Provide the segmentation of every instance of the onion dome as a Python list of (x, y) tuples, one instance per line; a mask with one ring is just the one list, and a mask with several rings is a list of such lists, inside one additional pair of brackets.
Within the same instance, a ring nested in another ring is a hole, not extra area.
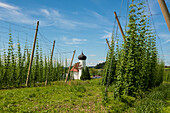
[(78, 59), (81, 60), (86, 60), (87, 57), (83, 54), (83, 51), (82, 54), (78, 56)]

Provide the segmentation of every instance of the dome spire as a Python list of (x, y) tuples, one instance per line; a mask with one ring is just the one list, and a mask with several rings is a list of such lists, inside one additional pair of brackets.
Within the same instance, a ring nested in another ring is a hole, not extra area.
[(81, 60), (86, 60), (87, 57), (83, 54), (83, 50), (81, 54), (81, 55), (78, 56), (78, 59)]

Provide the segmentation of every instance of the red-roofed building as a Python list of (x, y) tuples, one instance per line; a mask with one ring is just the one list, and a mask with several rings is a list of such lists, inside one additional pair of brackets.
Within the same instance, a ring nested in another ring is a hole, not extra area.
[(72, 67), (71, 71), (74, 72), (79, 72), (79, 69), (80, 65), (79, 67), (80, 62), (79, 62), (75, 63), (76, 64)]

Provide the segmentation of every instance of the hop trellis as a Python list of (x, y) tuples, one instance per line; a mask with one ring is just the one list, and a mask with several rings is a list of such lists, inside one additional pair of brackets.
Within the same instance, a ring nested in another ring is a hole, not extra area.
[[(121, 98), (123, 95), (137, 97), (135, 96), (140, 96), (140, 92), (148, 91), (148, 90), (161, 84), (163, 80), (164, 64), (158, 57), (158, 53), (156, 45), (156, 39), (155, 32), (153, 32), (150, 22), (150, 18), (145, 12), (145, 5), (143, 2), (137, 3), (139, 2), (131, 0), (133, 1), (129, 7), (130, 8), (129, 13), (128, 19), (129, 23), (127, 25), (125, 36), (126, 41), (122, 45), (118, 45), (116, 49), (114, 49), (115, 45), (114, 38), (115, 35), (112, 36), (111, 50), (108, 53), (106, 60), (105, 71), (104, 76), (103, 83), (107, 88), (109, 85), (114, 87), (114, 98)], [(106, 95), (107, 97), (107, 89), (105, 93), (105, 97)], [(107, 99), (106, 97), (104, 98)]]
[[(11, 23), (4, 21), (0, 21), (1, 25), (0, 40), (0, 49), (1, 47), (0, 54), (0, 88), (17, 87), (25, 86), (26, 78), (27, 80), (28, 67), (29, 67), (31, 51), (35, 29), (30, 26), (23, 26)], [(38, 82), (39, 83), (45, 82), (47, 73), (49, 76), (49, 81), (63, 80), (65, 78), (68, 65), (67, 58), (70, 58), (66, 55), (73, 53), (71, 50), (65, 49), (62, 45), (58, 45), (55, 47), (56, 51), (54, 51), (54, 56), (51, 68), (49, 68), (50, 64), (50, 58), (52, 45), (52, 41), (48, 40), (43, 33), (39, 30), (37, 38), (35, 51), (31, 74), (30, 79), (30, 85), (31, 85), (35, 86)]]

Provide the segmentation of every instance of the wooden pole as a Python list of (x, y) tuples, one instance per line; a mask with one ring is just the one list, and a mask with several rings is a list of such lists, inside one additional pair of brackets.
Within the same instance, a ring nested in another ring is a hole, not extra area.
[(126, 41), (124, 35), (124, 33), (121, 26), (120, 22), (117, 16), (116, 12), (114, 12), (114, 14), (118, 24), (120, 30), (123, 38), (124, 40), (125, 43)]
[[(53, 53), (55, 45), (55, 41), (54, 39), (53, 46), (51, 54), (50, 64), (49, 68), (51, 68), (48, 70), (51, 70), (52, 61)], [(49, 84), (48, 83), (48, 75), (47, 73), (46, 78), (45, 85)]]
[(71, 62), (69, 67), (68, 74), (67, 74), (65, 82), (67, 83), (68, 76), (70, 72), (70, 68), (71, 68), (74, 57), (76, 50), (74, 50)]
[(29, 81), (31, 72), (32, 62), (33, 60), (35, 47), (37, 35), (38, 31), (39, 21), (37, 21), (36, 31), (35, 34), (33, 46), (32, 51), (31, 57), (29, 65), (27, 78), (26, 83), (26, 87), (30, 86), (29, 85)]
[(106, 42), (110, 50), (111, 50), (111, 48), (107, 39), (106, 37)]
[(159, 5), (160, 7), (165, 20), (169, 30), (170, 32), (170, 15), (168, 9), (164, 0), (158, 0)]

